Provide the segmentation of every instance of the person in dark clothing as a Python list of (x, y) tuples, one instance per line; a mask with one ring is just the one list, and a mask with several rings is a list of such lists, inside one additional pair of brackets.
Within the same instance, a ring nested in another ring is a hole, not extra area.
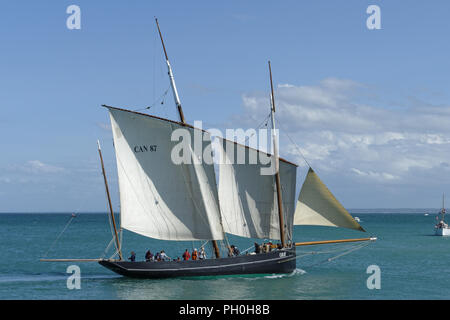
[(153, 258), (153, 254), (149, 251), (151, 250), (148, 250), (145, 255), (145, 260), (148, 262), (152, 260)]
[(129, 260), (132, 262), (134, 262), (136, 257), (135, 256), (135, 252), (133, 251), (132, 250), (131, 255), (128, 259)]
[(159, 252), (158, 251), (155, 255), (155, 260), (157, 261), (161, 261), (161, 253)]
[(232, 245), (228, 247), (228, 257), (232, 257), (233, 255), (234, 249), (234, 245)]
[(239, 249), (236, 246), (232, 245), (229, 247), (229, 251), (228, 255), (229, 257), (238, 256), (240, 253)]
[(255, 251), (253, 251), (257, 254), (259, 254), (261, 252), (261, 248), (259, 244), (255, 242), (254, 244), (255, 246)]

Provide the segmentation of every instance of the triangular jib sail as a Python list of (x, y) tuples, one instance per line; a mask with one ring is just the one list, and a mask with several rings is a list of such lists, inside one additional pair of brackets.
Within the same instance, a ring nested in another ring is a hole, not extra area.
[(303, 185), (298, 200), (294, 218), (294, 225), (309, 225), (328, 226), (348, 228), (361, 231), (365, 231), (353, 218), (328, 189), (311, 167), (308, 172), (308, 173)]
[[(213, 164), (208, 164), (204, 161), (200, 164), (193, 159), (197, 156), (192, 149), (188, 148), (186, 157), (193, 161), (189, 164), (185, 163), (175, 164), (172, 158), (172, 149), (180, 142), (171, 140), (173, 131), (182, 128), (190, 134), (189, 146), (193, 146), (194, 132), (199, 130), (175, 122), (124, 110), (109, 107), (116, 154), (120, 193), (121, 215), (121, 227), (139, 234), (149, 237), (166, 240), (196, 240), (205, 239), (223, 240), (223, 233), (218, 204), (216, 183)], [(210, 147), (211, 141), (209, 137), (203, 137), (201, 152)]]

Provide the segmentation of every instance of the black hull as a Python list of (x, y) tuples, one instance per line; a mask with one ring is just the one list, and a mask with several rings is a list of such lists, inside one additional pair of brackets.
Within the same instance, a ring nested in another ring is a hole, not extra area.
[(139, 262), (135, 262), (104, 260), (98, 261), (101, 265), (121, 275), (136, 278), (169, 278), (180, 277), (203, 276), (235, 275), (248, 274), (266, 274), (289, 273), (293, 272), (296, 267), (296, 259), (295, 248), (289, 249), (277, 250), (267, 253), (251, 255), (243, 255), (235, 257), (216, 259), (181, 261)]

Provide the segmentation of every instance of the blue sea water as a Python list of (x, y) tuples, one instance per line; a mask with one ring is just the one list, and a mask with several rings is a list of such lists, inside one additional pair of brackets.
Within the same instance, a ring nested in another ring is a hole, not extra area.
[[(366, 233), (337, 228), (296, 226), (294, 230), (296, 242), (305, 241), (376, 236), (378, 240), (358, 250), (347, 253), (358, 244), (325, 245), (310, 247), (297, 247), (297, 269), (290, 275), (260, 275), (154, 280), (138, 280), (121, 277), (93, 262), (63, 263), (40, 262), (39, 258), (101, 258), (112, 237), (107, 214), (79, 214), (73, 219), (58, 241), (54, 242), (71, 218), (71, 214), (0, 214), (0, 299), (109, 299), (122, 299), (173, 300), (186, 299), (243, 300), (366, 299), (450, 299), (450, 237), (433, 236), (436, 211), (406, 210), (387, 212), (380, 210), (352, 211), (353, 215), (359, 217)], [(184, 250), (200, 246), (200, 242), (179, 243), (149, 239), (124, 231), (123, 252), (128, 256), (130, 251), (135, 251), (138, 259), (143, 259), (146, 250), (165, 250), (170, 257), (180, 256)], [(69, 290), (67, 286), (67, 267), (75, 264), (81, 268), (81, 288)], [(380, 289), (368, 289), (367, 280), (372, 274), (366, 271), (371, 264), (380, 268)], [(254, 243), (246, 239), (230, 236), (228, 240), (243, 251)], [(432, 212), (426, 217), (424, 212)], [(113, 253), (109, 250), (106, 257)]]

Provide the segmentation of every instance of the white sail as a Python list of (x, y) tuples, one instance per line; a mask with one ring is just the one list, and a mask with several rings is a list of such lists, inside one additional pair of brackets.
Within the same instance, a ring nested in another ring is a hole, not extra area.
[[(261, 175), (261, 168), (270, 167), (259, 161), (260, 151), (223, 139), (219, 139), (222, 147), (222, 157), (219, 167), (219, 200), (223, 224), (225, 232), (244, 237), (253, 238), (259, 238), (280, 239), (279, 217), (278, 213), (277, 196), (274, 175)], [(280, 160), (280, 177), (282, 188), (282, 196), (285, 226), (287, 238), (291, 238), (295, 201), (296, 165)], [(240, 153), (245, 155), (245, 161), (238, 162)], [(258, 159), (253, 164), (249, 163), (251, 159)]]
[[(187, 240), (210, 239), (219, 240), (223, 239), (223, 230), (221, 224), (217, 195), (217, 189), (213, 164), (177, 164), (173, 162), (171, 156), (173, 147), (180, 141), (171, 141), (172, 131), (181, 128), (187, 129), (193, 140), (195, 131), (201, 131), (175, 122), (115, 108), (109, 108), (114, 139), (118, 171), (121, 211), (121, 227), (139, 234), (149, 237), (166, 240)], [(203, 140), (201, 152), (212, 143), (209, 137)], [(196, 156), (190, 147), (187, 157), (193, 160)]]
[(309, 225), (328, 226), (348, 228), (363, 231), (365, 231), (353, 218), (348, 212), (333, 195), (319, 178), (315, 172), (310, 168), (301, 190), (296, 207), (294, 218), (294, 225)]

